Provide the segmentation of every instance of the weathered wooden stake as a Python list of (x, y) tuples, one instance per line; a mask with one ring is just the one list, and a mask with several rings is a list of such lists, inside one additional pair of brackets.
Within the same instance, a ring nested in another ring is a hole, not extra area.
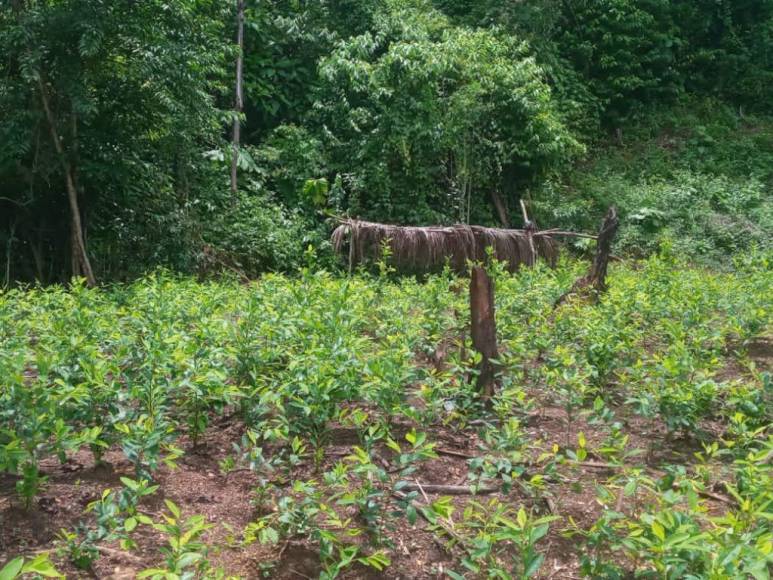
[(477, 387), (483, 400), (487, 401), (493, 396), (496, 384), (496, 366), (492, 359), (496, 360), (498, 356), (495, 315), (494, 288), (493, 282), (483, 266), (473, 266), (470, 285), (471, 336), (474, 347), (482, 356), (478, 369)]

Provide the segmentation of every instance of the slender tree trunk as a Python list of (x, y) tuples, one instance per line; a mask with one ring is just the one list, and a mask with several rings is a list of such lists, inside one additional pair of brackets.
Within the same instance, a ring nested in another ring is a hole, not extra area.
[(60, 137), (57, 130), (56, 120), (51, 109), (49, 99), (43, 79), (39, 76), (38, 81), (41, 100), (46, 116), (54, 146), (63, 168), (71, 216), (72, 265), (73, 275), (83, 274), (89, 286), (96, 286), (96, 280), (87, 253), (84, 238), (75, 177), (75, 170), (65, 151)]
[(15, 232), (18, 219), (18, 216), (16, 216), (10, 227), (9, 236), (6, 247), (5, 277), (4, 287), (10, 287), (11, 272), (12, 250), (13, 244), (15, 240)]
[(503, 228), (510, 229), (510, 222), (507, 208), (502, 197), (497, 190), (491, 190), (491, 196), (493, 204), (496, 210), (501, 224)]
[(478, 366), (477, 386), (483, 400), (488, 402), (494, 394), (496, 383), (496, 366), (492, 359), (498, 359), (498, 350), (496, 332), (494, 293), (494, 284), (483, 266), (473, 266), (470, 285), (471, 336), (474, 348), (481, 354), (481, 360)]
[(243, 64), (244, 42), (244, 20), (245, 4), (244, 0), (237, 0), (237, 43), (239, 50), (236, 62), (236, 89), (234, 111), (234, 116), (232, 142), (231, 177), (231, 189), (232, 193), (236, 193), (238, 189), (238, 179), (237, 175), (241, 128), (240, 119), (243, 109)]
[(39, 232), (38, 232), (37, 237), (34, 241), (30, 240), (29, 246), (32, 254), (35, 267), (35, 278), (42, 284), (46, 284), (43, 252), (42, 231), (43, 229), (42, 224)]
[(70, 255), (71, 273), (73, 277), (83, 277), (83, 271), (81, 267), (81, 261), (79, 255), (79, 247), (74, 231), (72, 229), (70, 239)]

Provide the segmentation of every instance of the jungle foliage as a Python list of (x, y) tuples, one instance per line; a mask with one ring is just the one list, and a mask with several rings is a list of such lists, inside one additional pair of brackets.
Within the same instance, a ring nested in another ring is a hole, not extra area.
[[(239, 192), (229, 192), (230, 138), (236, 55), (236, 4), (202, 0), (99, 1), (73, 0), (5, 0), (0, 5), (0, 237), (5, 285), (17, 280), (63, 281), (92, 269), (97, 280), (131, 278), (159, 264), (183, 272), (241, 271), (246, 275), (297, 267), (308, 243), (323, 249), (328, 230), (323, 218), (331, 213), (406, 224), (469, 222), (518, 225), (518, 200), (525, 197), (538, 207), (541, 224), (585, 227), (599, 218), (604, 203), (616, 201), (625, 220), (620, 252), (635, 246), (649, 252), (666, 233), (685, 241), (684, 250), (709, 259), (755, 244), (769, 245), (770, 158), (763, 152), (770, 144), (773, 37), (772, 0), (634, 0), (502, 2), (483, 0), (380, 0), (304, 3), (275, 0), (245, 3), (243, 145), (238, 153)], [(629, 165), (635, 155), (663, 162), (633, 177)], [(700, 207), (694, 220), (677, 208)], [(743, 170), (749, 162), (758, 167), (747, 179)], [(738, 144), (745, 156), (725, 146), (728, 140)], [(694, 124), (696, 108), (707, 113)]]

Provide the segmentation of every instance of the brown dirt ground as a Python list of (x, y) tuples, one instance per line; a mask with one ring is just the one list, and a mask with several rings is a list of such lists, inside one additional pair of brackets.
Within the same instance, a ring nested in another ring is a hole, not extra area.
[[(269, 577), (281, 579), (316, 577), (319, 572), (318, 555), (312, 543), (301, 541), (271, 548), (255, 543), (245, 548), (237, 544), (244, 527), (259, 516), (250, 501), (258, 480), (252, 472), (239, 471), (224, 476), (218, 469), (218, 462), (230, 454), (231, 442), (240, 440), (243, 426), (224, 418), (221, 423), (212, 426), (196, 450), (189, 449), (176, 470), (162, 468), (158, 474), (159, 491), (143, 503), (144, 511), (159, 518), (164, 509), (163, 498), (172, 499), (187, 515), (203, 514), (213, 526), (204, 539), (217, 548), (211, 555), (212, 563), (244, 578), (260, 578), (260, 565), (282, 556)], [(120, 487), (119, 476), (132, 476), (132, 467), (119, 450), (111, 450), (106, 456), (109, 467), (95, 467), (91, 454), (85, 450), (73, 455), (61, 466), (57, 460), (46, 460), (41, 467), (49, 479), (47, 487), (29, 512), (18, 506), (14, 490), (14, 478), (4, 475), (0, 481), (0, 563), (19, 553), (29, 554), (51, 548), (61, 527), (71, 529), (84, 518), (83, 511), (90, 502), (98, 499), (104, 489)], [(611, 470), (565, 465), (560, 468), (567, 481), (547, 484), (552, 507), (564, 520), (555, 523), (541, 545), (547, 555), (540, 574), (544, 578), (577, 578), (578, 560), (574, 541), (561, 533), (570, 516), (581, 526), (590, 525), (601, 513), (593, 485), (607, 480)], [(445, 569), (459, 569), (436, 535), (426, 529), (426, 523), (420, 518), (413, 527), (404, 520), (388, 535), (395, 545), (390, 554), (393, 564), (380, 574), (361, 566), (346, 571), (343, 578), (446, 579)], [(135, 535), (139, 548), (128, 555), (114, 547), (98, 559), (92, 572), (78, 571), (61, 558), (54, 558), (68, 578), (129, 579), (141, 569), (159, 564), (158, 544), (161, 540), (157, 532), (141, 527)], [(563, 445), (566, 432), (562, 409), (544, 406), (540, 413), (529, 417), (526, 430), (536, 445), (534, 454), (550, 449), (554, 443)], [(444, 454), (421, 465), (415, 477), (422, 483), (465, 484), (467, 477), (466, 458)], [(427, 430), (429, 439), (436, 442), (438, 447), (471, 455), (479, 454), (477, 435), (437, 426)], [(631, 436), (631, 447), (646, 447), (651, 440), (663, 440), (659, 426), (632, 420), (627, 431)], [(325, 469), (332, 466), (355, 442), (345, 428), (339, 428), (332, 444), (326, 448)], [(661, 447), (662, 459), (689, 461), (693, 448), (687, 441)], [(545, 511), (544, 503), (525, 496), (517, 486), (508, 495), (496, 494), (503, 501)], [(591, 448), (605, 436), (580, 418), (571, 427), (571, 441), (583, 430)], [(301, 466), (294, 478), (312, 477), (311, 466)], [(468, 497), (455, 497), (454, 502), (460, 511)], [(431, 501), (439, 496), (428, 493)]]

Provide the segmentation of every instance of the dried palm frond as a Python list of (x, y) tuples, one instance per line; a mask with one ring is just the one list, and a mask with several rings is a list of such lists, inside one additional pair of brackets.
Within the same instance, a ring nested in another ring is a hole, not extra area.
[(538, 257), (554, 264), (557, 252), (555, 242), (550, 236), (524, 230), (502, 229), (463, 225), (423, 227), (399, 226), (349, 219), (342, 221), (332, 234), (332, 241), (335, 251), (342, 255), (347, 255), (350, 268), (364, 262), (378, 260), (382, 254), (382, 245), (389, 244), (391, 265), (401, 272), (428, 272), (441, 270), (447, 262), (456, 272), (466, 272), (468, 261), (487, 262), (487, 248), (492, 248), (495, 259), (505, 262), (509, 271), (516, 271), (522, 264), (531, 265)]

